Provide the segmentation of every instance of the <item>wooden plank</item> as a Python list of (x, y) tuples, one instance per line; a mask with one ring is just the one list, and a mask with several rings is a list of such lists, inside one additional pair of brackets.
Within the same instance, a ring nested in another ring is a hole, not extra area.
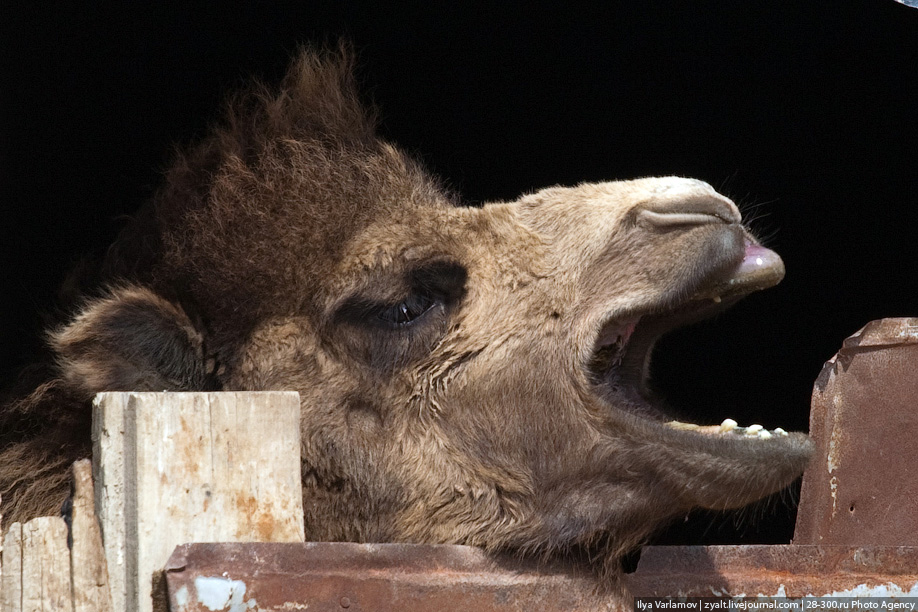
[(73, 464), (74, 491), (71, 527), (72, 539), (71, 557), (74, 612), (111, 612), (111, 595), (109, 589), (108, 575), (101, 534), (95, 511), (91, 461), (84, 459)]
[(0, 581), (0, 608), (4, 612), (22, 612), (22, 524), (17, 522), (11, 525), (3, 540), (3, 568), (2, 581)]
[(96, 397), (94, 413), (94, 470), (97, 508), (104, 536), (114, 608), (151, 612), (151, 576), (161, 570), (176, 545), (187, 542), (225, 541), (302, 542), (304, 538), (299, 433), (300, 410), (297, 392), (226, 393), (103, 393)]
[(22, 525), (22, 612), (73, 612), (72, 602), (70, 568), (70, 552), (67, 545), (68, 529), (63, 519), (59, 517), (39, 517)]

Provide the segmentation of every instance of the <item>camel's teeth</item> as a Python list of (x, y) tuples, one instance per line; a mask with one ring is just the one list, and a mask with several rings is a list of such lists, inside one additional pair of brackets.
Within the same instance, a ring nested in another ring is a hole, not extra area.
[(674, 429), (686, 431), (692, 431), (705, 434), (723, 434), (730, 433), (750, 439), (769, 439), (776, 436), (785, 437), (789, 435), (783, 428), (776, 428), (771, 431), (765, 429), (762, 425), (754, 424), (747, 427), (740, 427), (734, 419), (727, 418), (719, 425), (701, 426), (691, 423), (672, 421), (666, 423), (666, 425)]

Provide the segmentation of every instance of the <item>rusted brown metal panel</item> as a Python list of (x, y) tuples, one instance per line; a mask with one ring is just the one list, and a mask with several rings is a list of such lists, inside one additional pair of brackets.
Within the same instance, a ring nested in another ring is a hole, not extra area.
[(846, 340), (837, 355), (825, 365), (814, 386), (809, 433), (818, 446), (814, 461), (804, 476), (794, 543), (877, 546), (918, 545), (918, 393), (918, 317), (875, 320)]
[(648, 547), (644, 549), (637, 572), (630, 576), (631, 592), (636, 596), (672, 597), (759, 596), (803, 597), (808, 596), (905, 595), (918, 596), (918, 547), (777, 546)]
[[(191, 544), (177, 548), (167, 567), (166, 576), (171, 612), (298, 610), (386, 612), (460, 610), (493, 611), (520, 610), (561, 611), (630, 609), (630, 601), (597, 594), (597, 580), (586, 568), (571, 564), (544, 565), (491, 556), (472, 547), (381, 544), (318, 543), (314, 544)], [(918, 547), (750, 546), (718, 546), (710, 547), (647, 547), (635, 573), (626, 577), (632, 595), (665, 597), (740, 596), (905, 595), (918, 596)]]
[(571, 565), (543, 565), (490, 556), (475, 547), (455, 546), (331, 543), (281, 544), (191, 544), (178, 547), (166, 566), (166, 578), (171, 612), (209, 612), (225, 610), (385, 611), (401, 612), (458, 610), (493, 611), (591, 611), (611, 609), (611, 599), (596, 594), (596, 580), (587, 568)]

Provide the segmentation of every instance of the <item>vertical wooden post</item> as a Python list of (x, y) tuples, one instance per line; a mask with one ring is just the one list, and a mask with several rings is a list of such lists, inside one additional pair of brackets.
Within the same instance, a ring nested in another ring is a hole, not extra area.
[(5, 612), (22, 612), (22, 524), (17, 522), (11, 525), (3, 540), (3, 567), (2, 582), (0, 582), (0, 608)]
[(22, 525), (21, 554), (21, 570), (22, 578), (21, 593), (22, 611), (27, 612), (47, 610), (72, 611), (72, 602), (70, 572), (70, 552), (67, 546), (68, 528), (61, 517), (39, 517)]
[(76, 462), (73, 467), (74, 490), (71, 529), (71, 571), (74, 612), (111, 612), (111, 598), (107, 570), (99, 524), (95, 513), (94, 494), (91, 473), (92, 468), (89, 460), (85, 459)]
[(112, 609), (151, 612), (151, 577), (161, 569), (176, 545), (187, 542), (230, 541), (295, 542), (304, 540), (300, 454), (300, 410), (297, 392), (232, 392), (228, 393), (101, 393), (95, 399), (93, 432), (96, 505), (102, 527), (112, 593)]
[(5, 612), (31, 612), (48, 610), (72, 612), (71, 561), (67, 544), (68, 528), (61, 517), (40, 517), (23, 524), (13, 523), (4, 539), (4, 571), (0, 588), (0, 607)]

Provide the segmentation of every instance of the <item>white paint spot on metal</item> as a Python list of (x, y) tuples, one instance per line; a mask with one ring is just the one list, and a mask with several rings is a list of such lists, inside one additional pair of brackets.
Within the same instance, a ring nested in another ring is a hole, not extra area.
[(827, 467), (829, 474), (832, 474), (838, 466), (838, 462), (839, 442), (837, 432), (833, 429), (829, 442), (829, 447), (827, 455)]
[(187, 586), (183, 585), (175, 594), (174, 598), (177, 605), (181, 608), (183, 608), (188, 605), (189, 599), (189, 595), (188, 591)]
[(833, 476), (829, 482), (830, 489), (830, 493), (832, 500), (832, 507), (831, 518), (835, 518), (837, 511), (837, 497), (838, 481), (837, 477)]
[(892, 582), (889, 582), (884, 584), (870, 587), (865, 583), (859, 585), (851, 589), (816, 595), (808, 594), (807, 597), (819, 596), (830, 597), (918, 597), (918, 583), (913, 584), (908, 590)]
[[(918, 597), (918, 582), (909, 587), (902, 587), (892, 582), (869, 587), (865, 582), (850, 589), (823, 593), (808, 593), (802, 597), (872, 597), (895, 598)], [(728, 597), (740, 599), (747, 597), (746, 593), (732, 593), (709, 586), (710, 591), (717, 597)], [(784, 584), (780, 584), (774, 594), (757, 593), (757, 597), (764, 598), (788, 598), (787, 592)], [(794, 594), (794, 598), (800, 597)]]
[(221, 577), (208, 577), (200, 576), (195, 578), (195, 586), (198, 602), (212, 611), (241, 612), (254, 608), (257, 604), (254, 599), (243, 601), (247, 588), (244, 582)]

